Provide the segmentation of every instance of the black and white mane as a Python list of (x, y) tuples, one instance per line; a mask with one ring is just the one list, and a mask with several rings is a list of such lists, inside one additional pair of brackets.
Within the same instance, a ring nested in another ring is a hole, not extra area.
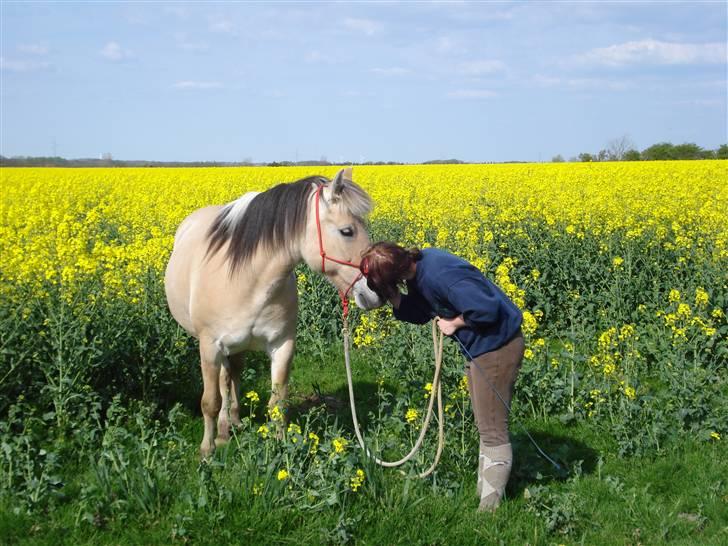
[[(290, 183), (282, 183), (252, 197), (248, 194), (225, 206), (214, 220), (207, 233), (208, 241), (207, 256), (214, 255), (228, 242), (227, 253), (230, 275), (242, 267), (260, 250), (270, 252), (281, 249), (287, 249), (306, 229), (309, 201), (313, 187), (330, 184), (330, 180), (321, 176), (312, 176)], [(336, 198), (358, 219), (363, 219), (372, 209), (371, 199), (358, 185), (349, 180), (342, 179), (336, 191)]]

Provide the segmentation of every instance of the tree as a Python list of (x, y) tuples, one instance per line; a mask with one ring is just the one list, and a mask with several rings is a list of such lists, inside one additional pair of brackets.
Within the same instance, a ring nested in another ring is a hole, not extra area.
[(646, 149), (642, 153), (642, 158), (646, 160), (670, 160), (677, 159), (673, 145), (668, 142), (662, 142), (653, 145)]
[(704, 151), (701, 147), (694, 143), (683, 143), (674, 147), (674, 151), (677, 159), (701, 159)]
[(635, 149), (630, 149), (625, 152), (622, 159), (625, 161), (637, 161), (641, 160), (641, 156), (640, 152)]
[(724, 144), (720, 146), (716, 152), (716, 158), (719, 159), (728, 159), (728, 144)]
[(588, 153), (580, 153), (578, 157), (579, 161), (584, 162), (590, 162), (594, 161), (594, 157), (590, 154)]
[(565, 161), (563, 157), (559, 154), (558, 154), (552, 158), (552, 162), (556, 163), (560, 163)]
[(607, 146), (608, 160), (621, 161), (625, 159), (625, 154), (630, 150), (632, 150), (636, 147), (627, 134), (610, 141)]

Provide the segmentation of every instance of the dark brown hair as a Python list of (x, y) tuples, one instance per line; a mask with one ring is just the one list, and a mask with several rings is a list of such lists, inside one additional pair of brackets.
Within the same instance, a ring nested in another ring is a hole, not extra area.
[(381, 241), (371, 245), (363, 254), (360, 268), (362, 273), (367, 279), (367, 286), (381, 298), (389, 299), (395, 296), (398, 290), (398, 285), (403, 282), (412, 265), (421, 258), (421, 251), (415, 248), (407, 249), (389, 241)]

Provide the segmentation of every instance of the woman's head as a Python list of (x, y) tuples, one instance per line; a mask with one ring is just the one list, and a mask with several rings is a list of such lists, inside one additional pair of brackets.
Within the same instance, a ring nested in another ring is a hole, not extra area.
[(363, 254), (360, 268), (362, 273), (367, 279), (367, 286), (382, 298), (390, 299), (395, 296), (398, 290), (398, 285), (408, 278), (411, 273), (413, 264), (421, 258), (420, 249), (406, 249), (394, 243), (383, 241), (372, 244)]

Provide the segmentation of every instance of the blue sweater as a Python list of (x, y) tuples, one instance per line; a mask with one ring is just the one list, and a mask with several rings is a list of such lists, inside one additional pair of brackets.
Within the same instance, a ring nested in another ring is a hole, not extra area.
[(449, 319), (462, 315), (467, 326), (458, 329), (454, 334), (473, 358), (502, 347), (516, 334), (522, 324), (522, 313), (514, 303), (476, 268), (465, 260), (439, 249), (429, 248), (422, 250), (422, 258), (417, 263), (416, 276), (407, 282), (407, 294), (402, 296), (399, 308), (394, 310), (394, 315), (397, 319), (417, 324), (424, 324), (436, 316)]

